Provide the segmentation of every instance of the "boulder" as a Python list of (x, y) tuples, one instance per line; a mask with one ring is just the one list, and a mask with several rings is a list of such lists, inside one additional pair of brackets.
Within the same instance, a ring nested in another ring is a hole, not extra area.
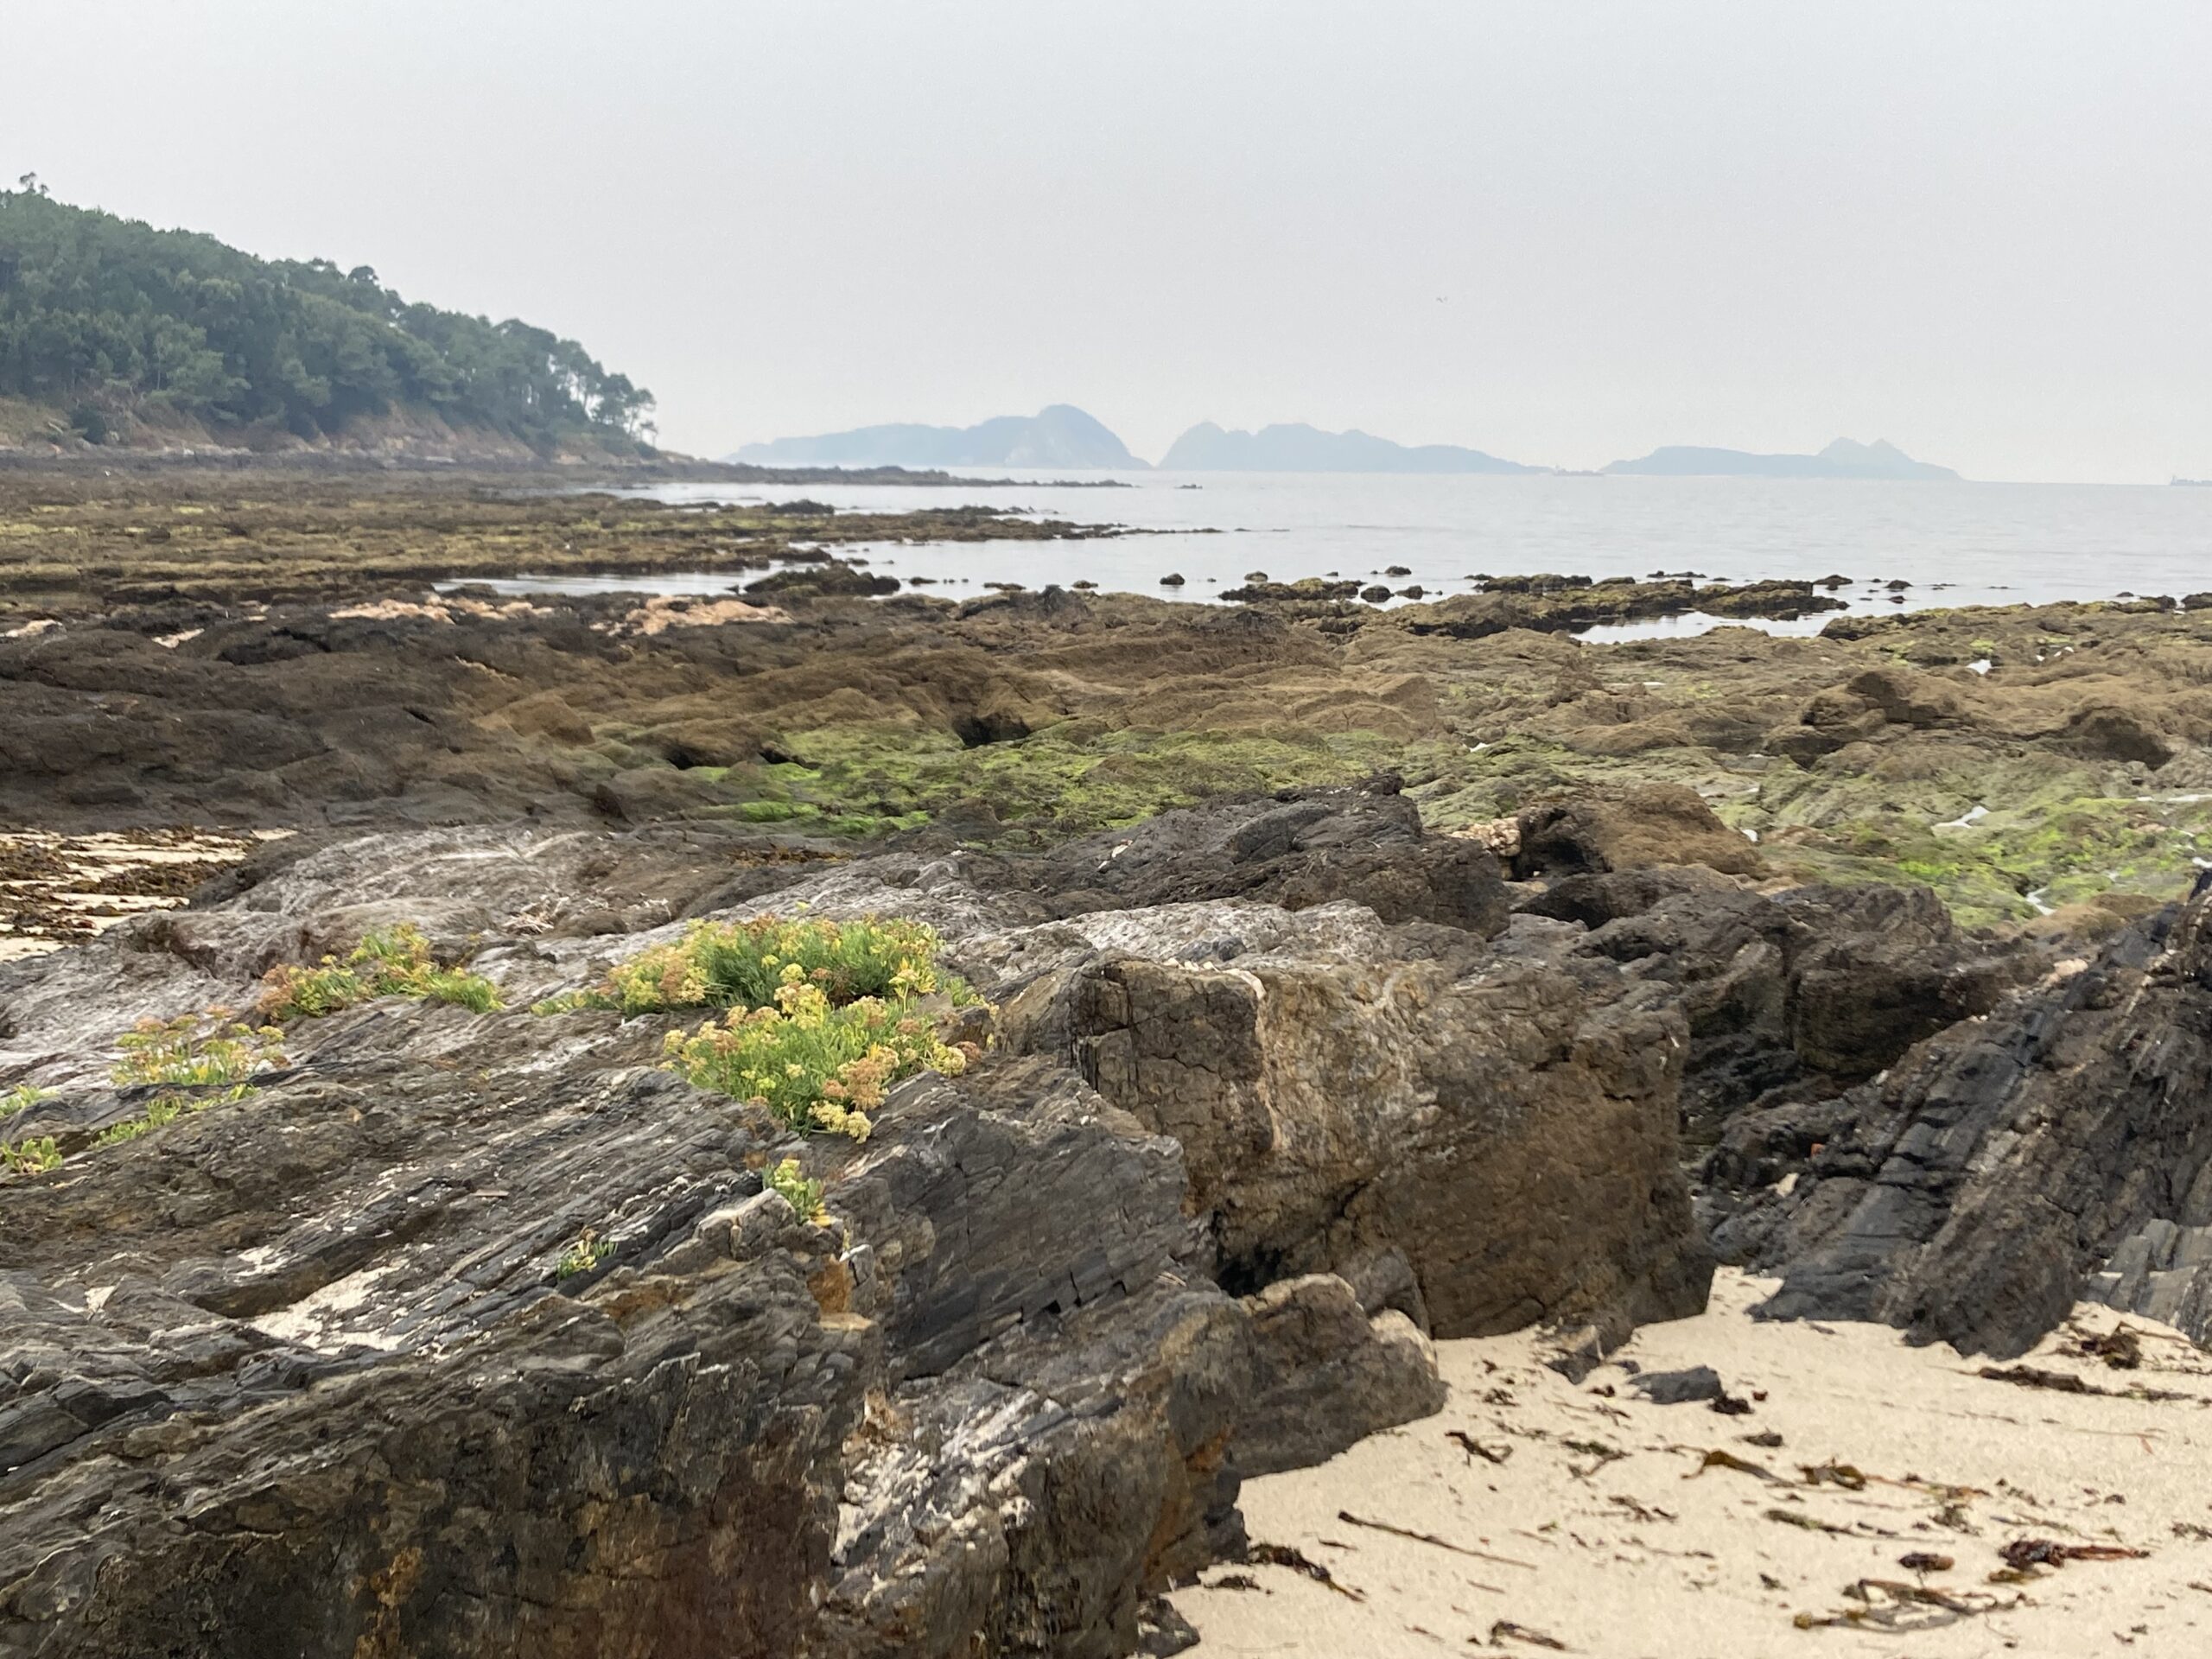
[(1242, 1474), (1252, 1476), (1317, 1465), (1377, 1431), (1433, 1414), (1442, 1408), (1447, 1394), (1431, 1343), (1408, 1315), (1389, 1307), (1370, 1318), (1350, 1284), (1333, 1274), (1312, 1274), (1275, 1283), (1243, 1302), (1252, 1321), (1255, 1397), (1231, 1446), (1230, 1456)]
[[(1880, 714), (1885, 721), (1923, 729), (1959, 723), (1965, 715), (1965, 702), (1957, 688), (1935, 677), (1901, 667), (1886, 667), (1865, 671), (1847, 680), (1840, 690), (1840, 698)], [(1831, 691), (1814, 698), (1813, 708), (1822, 707), (1823, 700), (1839, 695)], [(1806, 723), (1834, 724), (1814, 720), (1808, 707)]]
[(1512, 861), (1515, 878), (1525, 880), (1539, 875), (1627, 870), (1658, 865), (1700, 864), (1728, 874), (1759, 874), (1764, 868), (1756, 848), (1739, 833), (1726, 827), (1695, 791), (1680, 785), (1654, 785), (1536, 804), (1521, 811), (1519, 849)]
[(1721, 1400), (1726, 1391), (1720, 1377), (1711, 1367), (1700, 1365), (1682, 1370), (1662, 1372), (1643, 1372), (1631, 1378), (1629, 1388), (1651, 1403), (1660, 1405), (1706, 1402)]
[[(1263, 1286), (1287, 1274), (1335, 1271), (1381, 1250), (1402, 1254), (1440, 1336), (1486, 1334), (1541, 1320), (1599, 1324), (1615, 1342), (1637, 1323), (1700, 1309), (1711, 1269), (1677, 1166), (1676, 1119), (1686, 1028), (1669, 996), (1574, 950), (1572, 931), (1540, 922), (1520, 924), (1486, 951), (1470, 940), (1454, 950), (1432, 929), (1384, 930), (1342, 906), (1301, 912), (1256, 942), (1240, 906), (1184, 906), (1172, 930), (1121, 915), (1088, 918), (1122, 953), (1038, 981), (1008, 1012), (1008, 1043), (1051, 1052), (1065, 1043), (1084, 1077), (1107, 1102), (1184, 1147), (1192, 1197), (1226, 1285)], [(1203, 966), (1188, 959), (1193, 937), (1214, 943)]]
[(2139, 763), (2157, 771), (2179, 753), (2180, 745), (2159, 728), (2146, 711), (2122, 705), (2100, 704), (2082, 709), (2069, 720), (2060, 740), (2063, 746), (2088, 759)]

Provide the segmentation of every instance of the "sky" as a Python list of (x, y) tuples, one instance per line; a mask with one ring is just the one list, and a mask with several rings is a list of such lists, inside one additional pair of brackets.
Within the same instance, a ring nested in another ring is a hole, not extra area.
[(370, 264), (411, 299), (552, 327), (654, 390), (665, 445), (717, 455), (747, 441), (895, 420), (957, 423), (1073, 402), (1154, 458), (1190, 423), (1301, 421), (1580, 467), (1678, 442), (1791, 451), (1878, 435), (1977, 478), (2128, 481), (2212, 475), (2212, 6), (2202, 0), (1611, 0), (1308, 4), (1300, 0), (931, 0), (931, 4), (666, 0), (386, 0), (341, 7), (277, 0), (0, 1), (0, 175), (35, 170), (59, 198), (215, 235), (257, 253)]

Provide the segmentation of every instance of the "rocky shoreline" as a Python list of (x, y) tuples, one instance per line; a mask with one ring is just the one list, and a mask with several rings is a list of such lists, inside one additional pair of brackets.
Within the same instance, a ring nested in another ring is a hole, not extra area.
[(903, 513), (838, 512), (818, 502), (679, 506), (611, 492), (652, 481), (650, 473), (572, 479), (540, 472), (429, 474), (346, 468), (209, 473), (181, 466), (122, 472), (0, 470), (0, 620), (15, 627), (40, 621), (111, 617), (118, 609), (168, 606), (182, 627), (284, 603), (422, 596), (426, 587), (478, 579), (728, 573), (734, 588), (768, 581), (770, 591), (863, 594), (885, 589), (869, 582), (863, 557), (833, 554), (841, 543), (1077, 539), (1116, 534), (1115, 528), (965, 505)]
[[(2083, 1298), (2212, 1338), (2201, 1236), (2212, 1237), (2212, 969), (2194, 840), (2212, 770), (2212, 631), (2196, 613), (2147, 605), (1916, 613), (1798, 639), (1743, 632), (1591, 648), (1562, 632), (1605, 583), (1375, 608), (1330, 601), (1214, 608), (1058, 592), (870, 601), (795, 582), (747, 599), (428, 592), (419, 564), (474, 544), (484, 575), (594, 532), (574, 556), (804, 571), (791, 526), (586, 499), (505, 501), (445, 486), (168, 503), (170, 518), (52, 480), (10, 499), (0, 561), (0, 802), (27, 893), (67, 836), (158, 830), (225, 861), (186, 904), (114, 918), (90, 940), (0, 969), (0, 1651), (867, 1655), (1173, 1652), (1190, 1637), (1166, 1592), (1250, 1552), (1238, 1491), (1462, 1399), (1434, 1344), (1529, 1332), (1529, 1362), (1585, 1392), (1637, 1328), (1700, 1313), (1717, 1262), (1773, 1276), (1766, 1318), (1876, 1320), (2001, 1357), (2029, 1351)], [(776, 917), (925, 925), (981, 1005), (917, 1004), (973, 1058), (892, 1087), (866, 1140), (816, 1133), (664, 1067), (682, 1014), (595, 1004), (592, 987), (696, 923)], [(400, 932), (474, 993), (359, 995), (232, 1039), (251, 1071), (146, 1083), (128, 1056)], [(40, 551), (41, 518), (83, 531), (93, 557)]]

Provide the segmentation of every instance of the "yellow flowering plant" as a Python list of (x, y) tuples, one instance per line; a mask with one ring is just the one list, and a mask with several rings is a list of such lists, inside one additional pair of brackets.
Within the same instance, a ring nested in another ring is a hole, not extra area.
[(765, 1108), (795, 1129), (841, 1134), (864, 1141), (873, 1128), (868, 1114), (880, 1106), (889, 1086), (926, 1068), (955, 1076), (965, 1069), (967, 1053), (940, 1040), (931, 1020), (913, 1010), (907, 1001), (865, 996), (838, 1007), (798, 963), (785, 963), (770, 1006), (733, 1009), (721, 1020), (703, 1022), (694, 1032), (673, 1031), (664, 1041), (665, 1063), (694, 1083)]
[(269, 971), (257, 1011), (263, 1018), (279, 1023), (294, 1018), (321, 1016), (367, 1000), (396, 995), (457, 1004), (483, 1014), (501, 1007), (497, 988), (484, 976), (438, 966), (426, 936), (409, 923), (369, 933), (342, 961), (328, 956), (313, 969), (284, 963)]
[[(281, 1045), (283, 1033), (273, 1027), (251, 1027), (236, 1020), (229, 1009), (214, 1007), (204, 1016), (183, 1014), (168, 1020), (145, 1020), (118, 1040), (124, 1056), (110, 1074), (117, 1086), (171, 1085), (147, 1099), (142, 1116), (111, 1125), (95, 1138), (96, 1146), (109, 1146), (139, 1138), (167, 1125), (186, 1112), (245, 1099), (257, 1092), (252, 1077), (289, 1064)], [(195, 1091), (188, 1096), (172, 1090), (185, 1087)]]
[(932, 930), (915, 921), (870, 918), (848, 922), (765, 917), (745, 922), (694, 921), (679, 938), (653, 946), (613, 969), (598, 989), (540, 1006), (550, 1013), (578, 1006), (615, 1008), (626, 1015), (700, 1007), (759, 1008), (772, 1006), (780, 988), (795, 977), (820, 990), (830, 1004), (839, 1007), (865, 997), (912, 998), (944, 992), (957, 1004), (976, 1000), (963, 982), (938, 971), (934, 962), (941, 944)]

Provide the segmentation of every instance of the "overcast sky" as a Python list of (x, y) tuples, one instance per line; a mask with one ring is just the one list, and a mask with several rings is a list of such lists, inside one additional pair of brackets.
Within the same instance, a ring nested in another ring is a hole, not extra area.
[(754, 439), (897, 419), (952, 423), (1075, 402), (1154, 457), (1188, 423), (1299, 420), (1581, 467), (1675, 442), (1792, 450), (1879, 435), (1977, 477), (2128, 480), (2212, 473), (2212, 5), (2200, 0), (1781, 3), (1777, 0), (1088, 3), (402, 0), (335, 6), (279, 0), (0, 1), (0, 172), (38, 171), (57, 195), (275, 254), (370, 264), (410, 297), (556, 327), (657, 391), (664, 442), (707, 454)]

